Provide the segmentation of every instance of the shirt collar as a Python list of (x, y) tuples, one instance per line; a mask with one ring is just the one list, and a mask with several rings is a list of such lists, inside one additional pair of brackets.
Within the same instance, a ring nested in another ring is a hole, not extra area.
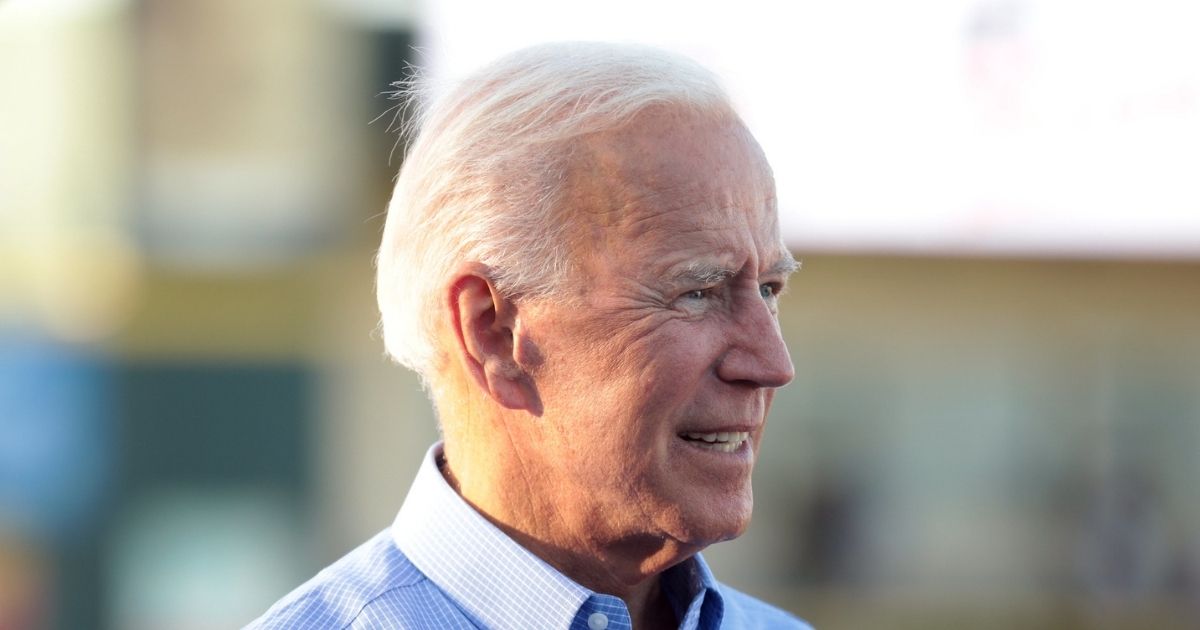
[(719, 628), (723, 617), (723, 600), (716, 580), (701, 555), (697, 554), (692, 558), (677, 565), (664, 573), (661, 584), (680, 622), (679, 626), (680, 630)]
[[(597, 594), (578, 584), (512, 540), (462, 499), (443, 477), (436, 462), (443, 452), (440, 441), (429, 449), (391, 529), (393, 540), (414, 566), (485, 626), (496, 628), (568, 628), (588, 608), (614, 597)], [(723, 609), (718, 585), (700, 554), (665, 572), (662, 585), (682, 622), (680, 628), (719, 627)]]

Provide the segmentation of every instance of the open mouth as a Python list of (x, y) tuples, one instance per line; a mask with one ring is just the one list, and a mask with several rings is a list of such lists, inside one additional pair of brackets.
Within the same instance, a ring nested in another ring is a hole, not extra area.
[(698, 447), (709, 450), (732, 453), (739, 449), (749, 438), (749, 432), (720, 432), (708, 433), (687, 432), (679, 434), (681, 438)]

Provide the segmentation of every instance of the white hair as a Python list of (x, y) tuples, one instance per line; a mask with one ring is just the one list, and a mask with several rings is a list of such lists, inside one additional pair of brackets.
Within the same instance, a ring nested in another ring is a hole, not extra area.
[[(465, 261), (484, 264), (499, 293), (513, 299), (553, 295), (571, 272), (569, 210), (562, 207), (570, 143), (581, 136), (620, 128), (649, 107), (677, 107), (702, 115), (736, 118), (728, 98), (711, 73), (687, 58), (643, 46), (596, 43), (561, 43), (540, 45), (514, 52), (479, 70), (421, 114), (412, 125), (418, 131), (400, 171), (389, 207), (377, 264), (377, 295), (386, 350), (396, 361), (418, 372), (427, 386), (440, 361), (436, 328), (447, 307), (439, 300), (450, 275)], [(413, 101), (424, 89), (413, 81), (395, 95)]]

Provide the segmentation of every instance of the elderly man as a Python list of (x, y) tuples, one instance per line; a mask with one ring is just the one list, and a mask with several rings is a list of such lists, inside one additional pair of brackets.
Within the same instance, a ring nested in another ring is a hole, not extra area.
[(777, 299), (796, 264), (780, 239), (772, 174), (763, 153), (708, 72), (690, 61), (651, 49), (601, 44), (554, 44), (519, 51), (484, 68), (427, 110), (395, 187), (378, 260), (378, 294), (387, 351), (420, 374), (436, 406), (444, 441), (432, 447), (393, 525), (276, 604), (252, 627), (375, 628), (804, 628), (802, 621), (715, 581), (699, 553), (707, 545), (737, 537), (749, 524), (752, 505), (751, 475), (774, 390), (788, 383), (794, 372), (777, 323)]

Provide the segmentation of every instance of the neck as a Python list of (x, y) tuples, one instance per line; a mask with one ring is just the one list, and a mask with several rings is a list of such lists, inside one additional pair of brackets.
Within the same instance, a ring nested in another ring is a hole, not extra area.
[(678, 620), (670, 603), (660, 585), (660, 580), (656, 579), (649, 582), (648, 587), (639, 593), (623, 598), (630, 615), (633, 628), (657, 629), (664, 628), (673, 628), (678, 626)]
[[(574, 523), (539, 490), (548, 479), (541, 479), (522, 469), (522, 463), (496, 454), (512, 446), (504, 439), (460, 441), (447, 436), (444, 459), (439, 465), (446, 480), (473, 508), (522, 546), (566, 576), (592, 591), (618, 597), (625, 603), (635, 628), (668, 628), (678, 624), (674, 611), (659, 582), (662, 572), (695, 553), (694, 549), (683, 549), (658, 537), (642, 536), (609, 539), (584, 526)], [(488, 444), (488, 448), (455, 447), (462, 445)]]

